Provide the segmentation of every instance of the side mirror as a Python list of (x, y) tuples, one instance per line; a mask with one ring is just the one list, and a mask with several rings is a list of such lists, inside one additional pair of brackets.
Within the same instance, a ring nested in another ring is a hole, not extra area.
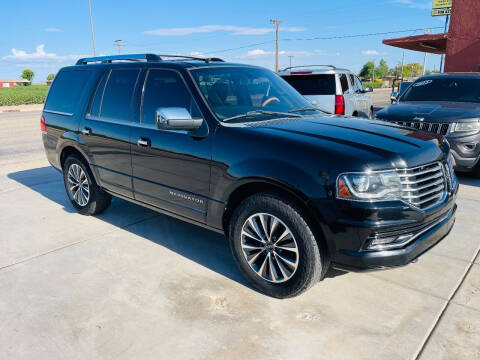
[(166, 107), (164, 108), (158, 108), (156, 111), (156, 125), (158, 129), (165, 130), (182, 130), (191, 131), (200, 128), (203, 122), (202, 118), (193, 119), (189, 112), (186, 108), (176, 107)]
[(373, 92), (373, 87), (372, 88), (371, 86), (366, 88), (365, 87), (364, 92)]
[(397, 93), (399, 92), (395, 92), (395, 91), (391, 93), (390, 99), (392, 104), (397, 102), (399, 94)]

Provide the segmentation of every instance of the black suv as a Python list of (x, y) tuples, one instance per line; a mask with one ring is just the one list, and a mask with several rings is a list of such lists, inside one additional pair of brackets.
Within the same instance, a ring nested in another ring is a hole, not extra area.
[(480, 73), (446, 73), (421, 77), (410, 85), (391, 106), (376, 113), (377, 119), (393, 122), (397, 124), (445, 136), (451, 147), (455, 171), (473, 172), (480, 176)]
[(229, 240), (234, 258), (245, 277), (264, 293), (281, 298), (298, 295), (323, 278), (330, 266), (353, 271), (386, 268), (408, 264), (443, 239), (453, 227), (458, 185), (453, 170), (448, 143), (440, 136), (377, 121), (326, 115), (314, 107), (274, 72), (258, 67), (226, 63), (218, 59), (197, 59), (141, 54), (80, 59), (75, 66), (63, 68), (55, 78), (47, 98), (41, 120), (45, 151), (51, 164), (62, 171), (67, 193), (74, 207), (84, 215), (96, 214), (108, 207), (112, 195), (225, 234)]

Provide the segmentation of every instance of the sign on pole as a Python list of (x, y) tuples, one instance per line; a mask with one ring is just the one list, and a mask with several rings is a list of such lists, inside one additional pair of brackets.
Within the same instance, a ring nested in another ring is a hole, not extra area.
[(450, 15), (451, 13), (452, 1), (454, 0), (433, 0), (432, 11), (432, 16), (441, 16)]

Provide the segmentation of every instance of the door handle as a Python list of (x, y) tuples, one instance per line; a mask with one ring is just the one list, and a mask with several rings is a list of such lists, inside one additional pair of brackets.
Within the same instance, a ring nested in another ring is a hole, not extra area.
[(81, 130), (82, 134), (83, 134), (87, 136), (89, 136), (90, 135), (92, 130), (90, 129), (92, 128), (86, 127), (85, 127)]
[(151, 145), (151, 140), (147, 138), (143, 137), (142, 137), (137, 140), (137, 145), (143, 147), (150, 147)]

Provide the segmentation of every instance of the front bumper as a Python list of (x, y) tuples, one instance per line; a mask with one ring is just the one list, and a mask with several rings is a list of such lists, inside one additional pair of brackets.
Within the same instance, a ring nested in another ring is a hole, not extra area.
[(454, 167), (456, 171), (472, 171), (479, 162), (480, 156), (480, 132), (471, 134), (452, 133), (446, 137), (450, 145), (452, 154), (454, 159)]
[[(317, 209), (327, 209), (330, 211), (319, 214), (322, 218), (320, 224), (331, 260), (332, 266), (336, 268), (351, 271), (365, 271), (383, 269), (406, 265), (416, 259), (441, 241), (451, 230), (455, 222), (456, 204), (457, 184), (454, 190), (448, 193), (444, 201), (426, 210), (421, 210), (405, 203), (398, 201), (379, 203), (371, 203), (340, 200), (331, 201), (328, 205), (324, 203), (315, 203)], [(370, 250), (368, 246), (374, 237), (399, 232), (413, 234), (412, 238), (401, 248), (385, 250)]]
[(417, 258), (440, 242), (443, 238), (447, 236), (453, 227), (455, 220), (456, 204), (441, 220), (424, 232), (408, 245), (401, 249), (380, 251), (356, 251), (341, 250), (337, 255), (335, 260), (332, 264), (333, 267), (345, 270), (354, 271), (362, 271), (386, 269), (406, 265), (417, 259)]

